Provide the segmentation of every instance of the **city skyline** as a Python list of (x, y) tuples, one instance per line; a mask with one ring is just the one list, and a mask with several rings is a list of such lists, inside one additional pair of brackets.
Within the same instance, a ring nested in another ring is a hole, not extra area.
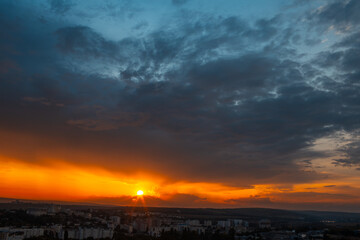
[(263, 0), (247, 1), (185, 0), (127, 1), (73, 1), (49, 0), (19, 1), (4, 0), (0, 2), (0, 198), (78, 202), (117, 205), (133, 205), (141, 198), (146, 206), (172, 207), (241, 208), (249, 207), (360, 212), (360, 84), (360, 1), (321, 0), (307, 1)]

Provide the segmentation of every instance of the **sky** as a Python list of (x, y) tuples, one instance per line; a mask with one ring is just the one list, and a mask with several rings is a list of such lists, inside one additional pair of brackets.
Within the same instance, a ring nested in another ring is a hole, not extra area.
[(136, 192), (143, 189), (145, 202), (147, 206), (236, 208), (243, 207), (257, 207), (360, 212), (360, 14), (360, 1), (290, 0), (155, 0), (151, 1), (129, 0), (67, 0), (42, 0), (24, 1), (1, 0), (0, 8), (0, 197), (38, 200), (82, 202), (121, 205), (137, 204)]

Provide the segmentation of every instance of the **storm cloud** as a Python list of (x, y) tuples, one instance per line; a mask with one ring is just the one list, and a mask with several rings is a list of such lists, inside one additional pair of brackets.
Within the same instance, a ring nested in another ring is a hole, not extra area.
[[(302, 183), (329, 178), (329, 174), (304, 166), (304, 160), (309, 167), (314, 158), (328, 157), (328, 153), (313, 148), (316, 140), (341, 131), (358, 136), (360, 125), (360, 58), (358, 1), (331, 2), (316, 9), (302, 8), (303, 14), (290, 19), (287, 12), (254, 19), (239, 15), (223, 15), (208, 11), (195, 11), (187, 8), (191, 1), (169, 1), (172, 15), (168, 23), (156, 24), (147, 21), (144, 28), (129, 30), (123, 17), (119, 17), (118, 25), (105, 28), (127, 28), (116, 38), (98, 28), (95, 20), (88, 27), (84, 21), (76, 21), (81, 14), (75, 9), (84, 3), (65, 4), (61, 1), (38, 2), (34, 3), (3, 1), (0, 8), (0, 44), (0, 107), (2, 115), (0, 122), (0, 155), (36, 162), (46, 158), (55, 158), (76, 163), (90, 163), (129, 172), (144, 168), (157, 173), (167, 175), (173, 180), (214, 181), (236, 186), (271, 183)], [(354, 141), (336, 150), (343, 157), (335, 156), (328, 162), (341, 166), (359, 166), (359, 141)], [(316, 41), (316, 35), (330, 27), (344, 31), (339, 35), (333, 34), (327, 48)], [(300, 28), (290, 27), (300, 22), (304, 15), (308, 17)], [(41, 11), (39, 5), (44, 4), (54, 12)], [(313, 35), (314, 45), (307, 44)], [(322, 28), (312, 28), (313, 23)], [(106, 15), (106, 8), (99, 10)], [(312, 31), (306, 37), (304, 31)], [(135, 12), (143, 11), (140, 6)], [(35, 11), (26, 11), (27, 7)]]

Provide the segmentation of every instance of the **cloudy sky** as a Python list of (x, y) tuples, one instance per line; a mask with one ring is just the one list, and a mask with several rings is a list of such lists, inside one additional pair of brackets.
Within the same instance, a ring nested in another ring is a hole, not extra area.
[(143, 189), (147, 204), (153, 206), (206, 207), (264, 207), (298, 209), (360, 211), (360, 14), (360, 0), (337, 1), (239, 0), (156, 0), (152, 1), (130, 0), (90, 0), (76, 1), (48, 0), (20, 1), (2, 0), (0, 6), (0, 197), (30, 199), (91, 202), (124, 205), (134, 204), (136, 190)]

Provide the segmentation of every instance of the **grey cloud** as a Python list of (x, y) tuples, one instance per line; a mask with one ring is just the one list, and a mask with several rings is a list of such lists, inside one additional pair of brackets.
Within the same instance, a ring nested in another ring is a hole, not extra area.
[(328, 4), (321, 8), (315, 12), (315, 17), (322, 23), (328, 26), (333, 25), (337, 28), (341, 30), (347, 30), (347, 27), (356, 28), (356, 25), (360, 22), (360, 17), (358, 13), (360, 10), (360, 5), (359, 1), (355, 0), (348, 1), (335, 1)]
[(62, 28), (56, 31), (58, 39), (57, 47), (63, 52), (69, 54), (73, 54), (84, 59), (88, 57), (93, 57), (95, 58), (107, 56), (115, 54), (118, 50), (116, 45), (110, 41), (105, 40), (102, 36), (96, 33), (88, 27), (80, 26), (76, 26), (74, 27), (70, 27)]
[(58, 47), (64, 54), (70, 54), (74, 57), (91, 58), (99, 58), (98, 61), (109, 61), (117, 67), (124, 79), (141, 80), (167, 80), (160, 76), (180, 67), (185, 68), (184, 61), (191, 65), (191, 62), (202, 61), (218, 57), (217, 49), (222, 49), (226, 51), (235, 47), (240, 50), (252, 41), (263, 41), (273, 36), (270, 32), (276, 32), (276, 24), (278, 20), (271, 19), (258, 21), (255, 28), (252, 28), (242, 20), (236, 17), (221, 18), (209, 17), (199, 17), (199, 20), (191, 21), (181, 18), (182, 23), (176, 31), (171, 30), (163, 31), (155, 31), (140, 39), (125, 38), (117, 42), (108, 41), (91, 29), (83, 26), (72, 27), (68, 27), (60, 29), (56, 32), (58, 39)]
[(352, 142), (347, 144), (338, 150), (342, 154), (343, 158), (335, 159), (334, 160), (334, 164), (336, 165), (347, 166), (351, 166), (355, 165), (359, 166), (360, 164), (360, 141), (354, 141)]
[[(48, 39), (29, 30), (28, 38), (47, 48), (35, 48), (40, 52), (49, 52), (55, 57), (48, 57), (45, 53), (38, 58), (24, 54), (21, 59), (12, 59), (23, 71), (4, 71), (0, 84), (1, 100), (0, 105), (5, 117), (0, 120), (2, 130), (17, 132), (21, 130), (35, 139), (34, 144), (21, 139), (13, 142), (29, 146), (25, 153), (20, 153), (9, 147), (4, 138), (2, 151), (35, 161), (37, 149), (53, 149), (57, 157), (79, 162), (94, 161), (112, 169), (120, 169), (128, 159), (135, 159), (125, 171), (140, 165), (157, 172), (165, 172), (179, 179), (223, 181), (233, 185), (278, 182), (303, 182), (330, 177), (328, 175), (306, 170), (295, 162), (302, 161), (309, 167), (311, 157), (322, 155), (307, 148), (317, 139), (342, 128), (352, 131), (358, 127), (359, 111), (358, 86), (348, 84), (351, 77), (355, 84), (356, 77), (350, 70), (356, 70), (356, 64), (351, 64), (357, 56), (345, 51), (323, 52), (324, 56), (329, 56), (326, 62), (316, 59), (317, 67), (301, 62), (292, 45), (296, 33), (286, 28), (279, 17), (259, 20), (252, 26), (237, 17), (211, 17), (197, 16), (173, 29), (157, 30), (140, 38), (125, 38), (118, 41), (109, 40), (89, 27), (65, 25), (58, 29), (52, 29), (55, 39)], [(91, 68), (98, 64), (113, 65), (120, 77), (109, 77), (96, 72), (81, 71), (77, 67), (83, 64)], [(344, 70), (344, 83), (324, 77), (323, 70), (328, 64)], [(307, 81), (315, 77), (324, 89), (318, 89)], [(21, 35), (5, 32), (8, 38), (21, 39)], [(265, 47), (250, 50), (246, 47), (255, 43)], [(81, 156), (80, 152), (88, 152), (94, 159)], [(53, 104), (47, 107), (45, 103), (59, 103), (65, 106), (60, 108)], [(354, 147), (343, 151), (358, 153)], [(16, 47), (18, 51), (24, 46), (21, 41)], [(3, 54), (5, 60), (12, 54)], [(64, 66), (61, 60), (71, 64)], [(10, 40), (2, 37), (3, 43)], [(31, 28), (25, 24), (23, 28)]]
[(69, 11), (72, 5), (71, 1), (61, 0), (49, 0), (50, 6), (53, 11), (59, 14), (64, 14), (68, 11)]

